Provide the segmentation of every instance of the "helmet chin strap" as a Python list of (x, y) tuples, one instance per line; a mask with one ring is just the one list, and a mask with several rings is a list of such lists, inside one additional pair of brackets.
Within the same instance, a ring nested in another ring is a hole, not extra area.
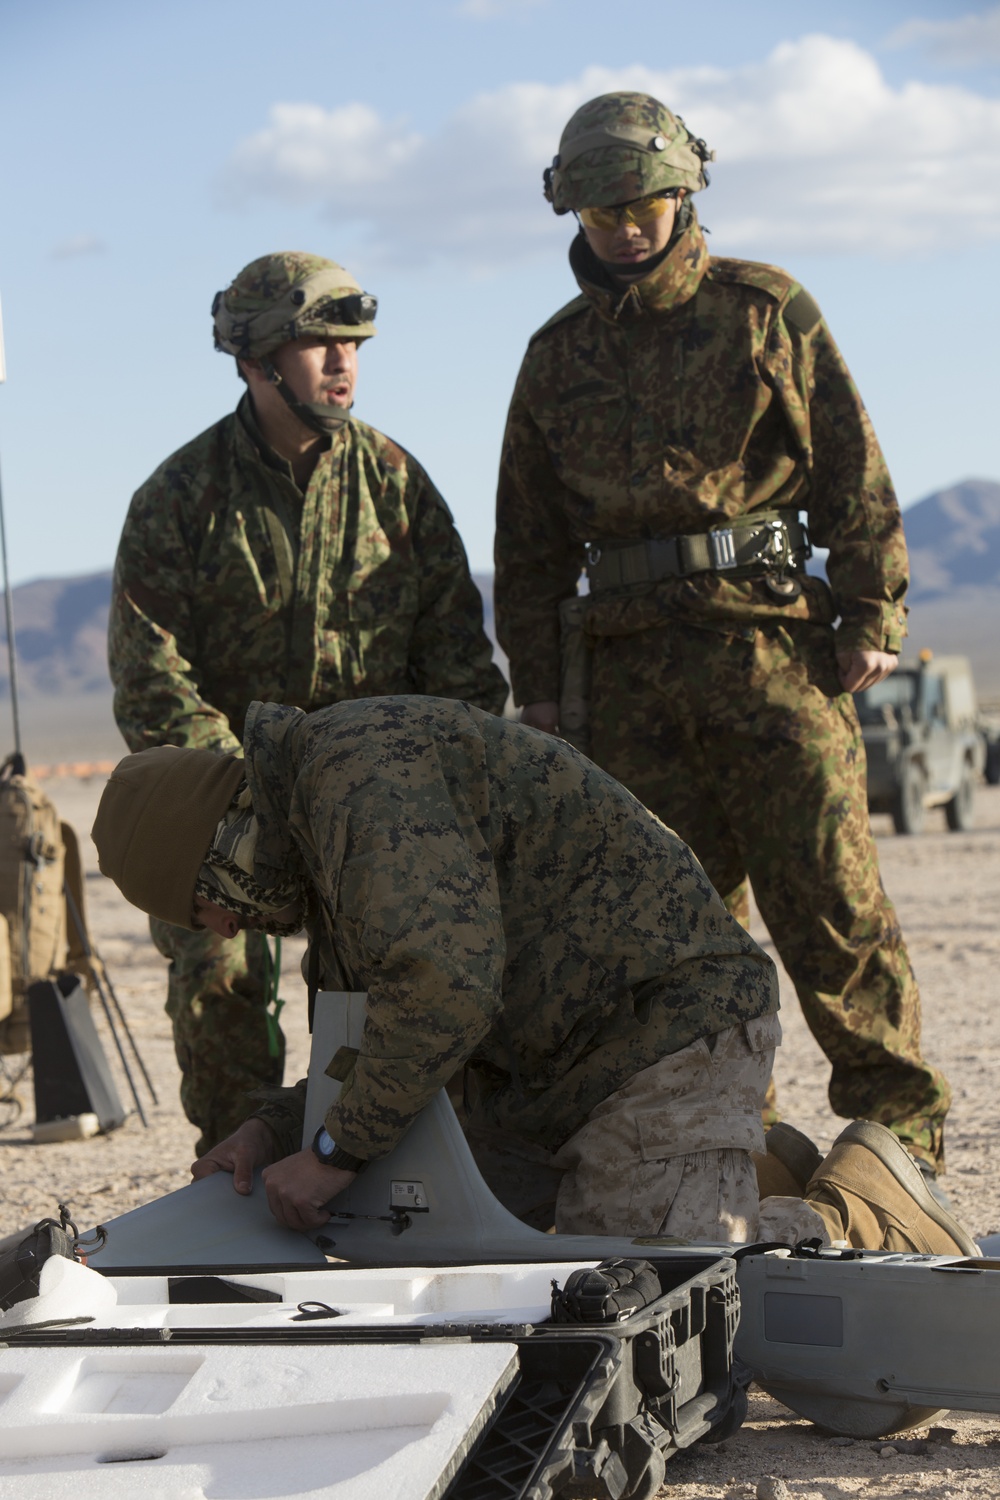
[(290, 410), (306, 427), (321, 436), (328, 436), (334, 433), (350, 419), (350, 408), (331, 406), (324, 403), (303, 403), (296, 398), (286, 382), (269, 359), (261, 358), (260, 365), (266, 379), (275, 387)]

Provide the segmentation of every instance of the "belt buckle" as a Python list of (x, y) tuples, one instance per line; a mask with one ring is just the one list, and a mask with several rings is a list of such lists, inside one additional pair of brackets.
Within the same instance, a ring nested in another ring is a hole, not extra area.
[(788, 566), (793, 565), (793, 561), (789, 535), (785, 523), (779, 520), (772, 520), (764, 523), (752, 533), (754, 541), (759, 543), (751, 557), (745, 559), (746, 564), (758, 563), (768, 571), (774, 570), (783, 573)]
[(713, 567), (717, 572), (737, 567), (737, 558), (732, 527), (708, 531), (709, 550), (711, 554)]
[(768, 527), (770, 531), (770, 548), (774, 560), (768, 564), (772, 567), (777, 567), (781, 572), (791, 560), (791, 550), (790, 539), (786, 525), (781, 520), (768, 522)]

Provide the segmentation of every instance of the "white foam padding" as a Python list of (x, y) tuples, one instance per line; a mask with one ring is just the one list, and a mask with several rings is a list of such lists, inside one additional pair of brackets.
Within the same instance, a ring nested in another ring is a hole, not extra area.
[[(183, 1276), (104, 1276), (57, 1256), (43, 1267), (41, 1296), (17, 1304), (0, 1318), (0, 1334), (4, 1327), (62, 1319), (83, 1319), (82, 1336), (89, 1329), (112, 1330), (226, 1328), (285, 1328), (293, 1335), (297, 1311), (302, 1303), (324, 1303), (333, 1310), (338, 1331), (349, 1326), (393, 1326), (449, 1324), (537, 1324), (549, 1320), (552, 1281), (564, 1282), (577, 1267), (595, 1265), (595, 1261), (440, 1268), (328, 1268), (322, 1271), (219, 1273), (220, 1300), (183, 1301)], [(270, 1294), (270, 1299), (233, 1302), (224, 1296), (227, 1285)]]
[(124, 1347), (10, 1347), (0, 1352), (0, 1492), (26, 1500), (241, 1500), (335, 1500), (420, 1500), (444, 1487), (516, 1369), (517, 1346), (505, 1344)]
[(109, 1280), (78, 1262), (59, 1255), (51, 1255), (44, 1263), (40, 1272), (38, 1295), (16, 1303), (0, 1315), (0, 1333), (5, 1328), (82, 1317), (103, 1321), (110, 1316), (117, 1300), (115, 1288)]
[[(323, 1271), (222, 1273), (224, 1282), (268, 1292), (278, 1300), (237, 1303), (222, 1301), (183, 1302), (183, 1279), (160, 1276), (108, 1277), (117, 1292), (117, 1304), (108, 1314), (95, 1319), (96, 1326), (124, 1329), (224, 1327), (293, 1329), (292, 1320), (300, 1304), (322, 1302), (336, 1311), (336, 1330), (358, 1325), (537, 1324), (549, 1320), (553, 1279), (563, 1283), (582, 1262), (442, 1268), (330, 1268)], [(171, 1279), (176, 1300), (169, 1301)]]

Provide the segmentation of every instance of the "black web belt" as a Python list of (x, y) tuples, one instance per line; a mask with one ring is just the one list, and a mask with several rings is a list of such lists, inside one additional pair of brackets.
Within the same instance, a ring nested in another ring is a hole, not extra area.
[(586, 549), (586, 566), (591, 592), (630, 587), (706, 572), (737, 577), (779, 576), (800, 571), (811, 552), (808, 533), (795, 513), (764, 512), (703, 533), (632, 542), (593, 542)]

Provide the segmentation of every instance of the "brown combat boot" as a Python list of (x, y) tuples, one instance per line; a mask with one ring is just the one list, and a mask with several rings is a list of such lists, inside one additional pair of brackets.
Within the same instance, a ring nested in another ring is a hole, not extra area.
[(918, 1167), (893, 1133), (884, 1126), (860, 1120), (846, 1127), (810, 1180), (804, 1200), (820, 1215), (832, 1242), (845, 1242), (853, 1248), (977, 1257), (982, 1253), (969, 1233), (950, 1212), (934, 1200)]
[(807, 1184), (821, 1162), (821, 1154), (813, 1142), (804, 1134), (786, 1122), (779, 1122), (768, 1130), (765, 1137), (766, 1153), (751, 1152), (757, 1175), (759, 1196), (761, 1200), (772, 1196), (789, 1197), (804, 1197)]

